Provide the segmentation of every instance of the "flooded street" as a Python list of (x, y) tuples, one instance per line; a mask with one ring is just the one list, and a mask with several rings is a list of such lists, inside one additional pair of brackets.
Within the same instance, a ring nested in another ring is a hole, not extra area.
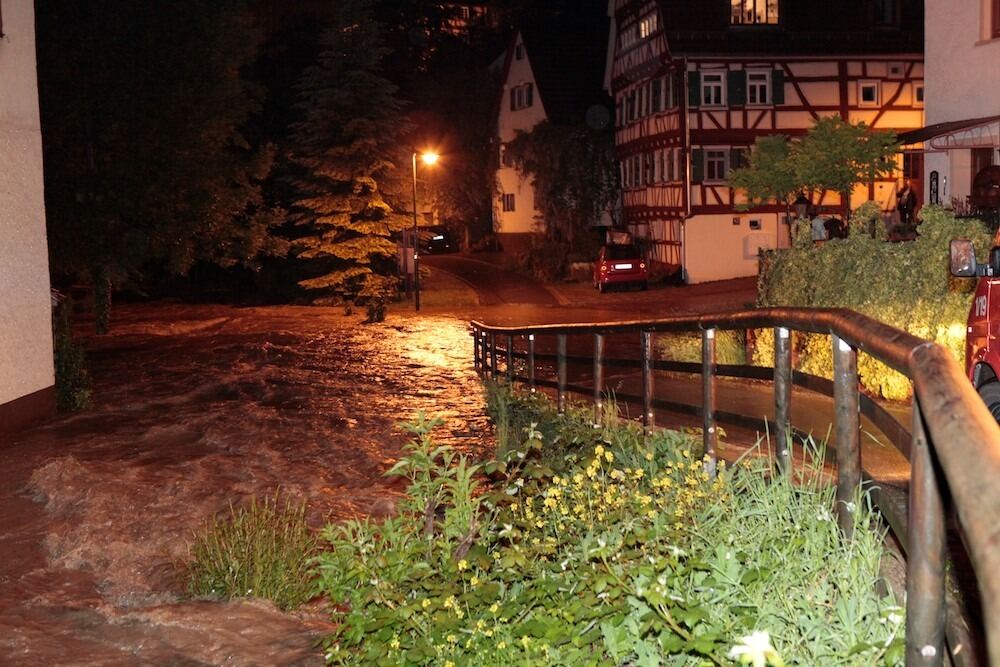
[(94, 407), (78, 415), (65, 417), (16, 435), (0, 449), (0, 463), (5, 471), (0, 496), (0, 664), (174, 664), (321, 664), (314, 642), (328, 630), (326, 615), (317, 609), (289, 616), (262, 602), (214, 603), (186, 600), (179, 571), (195, 532), (210, 517), (252, 497), (280, 493), (290, 500), (307, 502), (310, 523), (391, 511), (400, 484), (382, 477), (406, 441), (396, 423), (421, 411), (446, 419), (438, 439), (477, 456), (491, 447), (465, 321), (445, 316), (393, 317), (385, 324), (361, 325), (358, 316), (345, 317), (339, 309), (296, 307), (252, 308), (158, 304), (118, 308), (111, 335), (87, 339), (94, 385)]

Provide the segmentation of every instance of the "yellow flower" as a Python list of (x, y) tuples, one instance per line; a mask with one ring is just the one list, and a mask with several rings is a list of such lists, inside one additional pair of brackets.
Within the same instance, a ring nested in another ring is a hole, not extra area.
[(457, 567), (460, 572), (465, 570), (468, 569), (468, 564), (467, 560), (463, 559), (462, 559), (458, 562)]
[(455, 667), (455, 663), (454, 662), (449, 660), (444, 663), (444, 667)]
[(449, 609), (454, 607), (456, 602), (455, 596), (451, 596), (446, 599), (443, 605), (445, 609)]
[[(446, 640), (450, 643), (457, 643), (458, 639), (454, 634), (451, 634), (447, 635)], [(449, 663), (444, 663), (447, 664)]]
[(474, 587), (478, 586), (480, 582), (477, 576), (472, 576), (470, 580), (470, 585)]
[(487, 637), (492, 637), (493, 635), (493, 631), (492, 629), (488, 629), (484, 631), (484, 635)]
[(646, 460), (648, 461), (652, 461), (654, 458), (653, 454), (648, 452), (645, 455)]
[(604, 456), (606, 461), (610, 463), (614, 460), (614, 456), (612, 452), (608, 451), (609, 452), (605, 452)]
[(605, 448), (601, 445), (597, 445), (594, 451), (595, 455), (599, 457), (600, 456), (605, 453)]
[(456, 608), (455, 612), (456, 616), (456, 617), (460, 619), (464, 617), (464, 613), (460, 608)]
[(556, 475), (554, 476), (553, 476), (552, 480), (554, 484), (559, 484), (560, 482), (560, 476)]
[(499, 610), (499, 606), (497, 603), (493, 603), (489, 608), (489, 611), (494, 614)]
[(421, 604), (424, 609), (428, 608), (431, 604), (430, 600), (425, 598), (422, 602)]
[(390, 642), (390, 647), (393, 649), (398, 649), (400, 646), (400, 642), (398, 636), (394, 635), (391, 641)]
[(503, 650), (507, 647), (505, 641), (500, 641), (497, 645), (498, 650)]

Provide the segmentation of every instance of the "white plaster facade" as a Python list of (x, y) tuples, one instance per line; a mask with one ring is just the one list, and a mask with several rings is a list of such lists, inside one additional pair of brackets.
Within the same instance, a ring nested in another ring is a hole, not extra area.
[[(925, 2), (926, 92), (926, 124), (930, 126), (940, 123), (996, 116), (1000, 115), (1000, 37), (993, 37), (994, 13), (1000, 11), (1000, 3), (995, 0), (952, 0), (948, 2)], [(948, 204), (953, 197), (963, 202), (970, 193), (973, 174), (971, 149), (936, 150), (926, 141), (925, 181), (930, 182), (931, 172), (938, 172), (941, 203)], [(1000, 123), (996, 123), (990, 130), (992, 141), (983, 142), (983, 133), (978, 133), (977, 142), (984, 149), (992, 142), (994, 164), (1000, 164)]]
[(51, 387), (54, 383), (49, 273), (43, 192), (43, 170), (36, 69), (33, 0), (5, 0), (2, 7), (4, 37), (0, 38), (0, 168), (0, 333), (0, 406)]
[[(522, 34), (517, 33), (507, 56), (507, 64), (498, 118), (497, 134), (500, 144), (500, 167), (497, 173), (498, 196), (495, 202), (495, 231), (499, 234), (524, 234), (534, 231), (537, 214), (533, 189), (530, 176), (523, 174), (515, 168), (504, 164), (503, 153), (505, 145), (516, 137), (518, 131), (527, 132), (547, 118)], [(530, 85), (531, 103), (526, 105), (524, 96)], [(514, 95), (518, 96), (513, 105), (511, 100)], [(514, 210), (506, 210), (512, 202)]]

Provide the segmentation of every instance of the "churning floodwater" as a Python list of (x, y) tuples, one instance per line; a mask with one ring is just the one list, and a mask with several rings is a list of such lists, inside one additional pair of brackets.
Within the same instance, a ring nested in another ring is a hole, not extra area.
[(290, 616), (261, 601), (208, 602), (186, 599), (178, 566), (185, 561), (194, 534), (209, 518), (247, 500), (280, 492), (287, 500), (305, 502), (312, 525), (358, 515), (386, 515), (403, 489), (398, 481), (381, 476), (397, 460), (406, 439), (397, 424), (421, 411), (445, 419), (437, 439), (478, 457), (491, 447), (480, 385), (472, 367), (472, 344), (464, 321), (446, 317), (391, 318), (386, 324), (364, 325), (336, 309), (297, 307), (244, 308), (156, 304), (118, 308), (111, 335), (86, 338), (94, 384), (93, 408), (18, 434), (0, 446), (0, 555), (0, 664), (147, 665), (307, 665), (323, 663), (315, 642), (329, 630), (328, 617), (319, 605)]

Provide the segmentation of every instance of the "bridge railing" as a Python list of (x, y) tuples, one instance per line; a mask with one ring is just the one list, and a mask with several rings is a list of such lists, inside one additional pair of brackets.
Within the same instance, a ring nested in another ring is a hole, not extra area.
[[(593, 394), (595, 421), (602, 419), (606, 366), (629, 367), (641, 370), (641, 396), (618, 395), (621, 399), (642, 401), (642, 420), (647, 429), (654, 427), (654, 408), (683, 409), (682, 404), (654, 396), (654, 370), (669, 370), (702, 374), (701, 408), (686, 408), (702, 415), (704, 446), (709, 472), (714, 472), (717, 443), (716, 420), (735, 421), (747, 418), (716, 410), (716, 378), (719, 374), (773, 379), (776, 460), (781, 471), (791, 471), (791, 387), (796, 384), (823, 391), (823, 381), (792, 371), (792, 332), (830, 335), (834, 362), (833, 385), (838, 522), (849, 540), (853, 524), (854, 496), (861, 483), (860, 413), (871, 415), (910, 463), (909, 500), (902, 518), (876, 496), (876, 501), (907, 553), (906, 665), (942, 665), (946, 630), (945, 571), (947, 561), (944, 492), (952, 501), (978, 582), (990, 664), (1000, 666), (1000, 429), (947, 349), (846, 309), (769, 308), (745, 311), (622, 322), (526, 326), (495, 326), (472, 321), (475, 365), (483, 375), (499, 377), (503, 353), (503, 374), (511, 381), (555, 388), (558, 411), (565, 410), (567, 391)], [(862, 351), (908, 376), (914, 385), (912, 429), (892, 428), (886, 414), (859, 391), (857, 354)], [(716, 331), (752, 329), (774, 328), (774, 369), (722, 366), (715, 363)], [(701, 364), (657, 361), (653, 354), (653, 336), (665, 332), (701, 332)], [(633, 334), (639, 337), (639, 359), (606, 359), (604, 352), (606, 335)], [(590, 387), (567, 384), (567, 364), (592, 363), (593, 382)], [(567, 352), (567, 336), (592, 336), (592, 355), (570, 357)], [(555, 380), (538, 376), (539, 360), (555, 362)], [(555, 338), (555, 354), (537, 352), (537, 340)], [(524, 359), (524, 374), (516, 372), (515, 359)]]

